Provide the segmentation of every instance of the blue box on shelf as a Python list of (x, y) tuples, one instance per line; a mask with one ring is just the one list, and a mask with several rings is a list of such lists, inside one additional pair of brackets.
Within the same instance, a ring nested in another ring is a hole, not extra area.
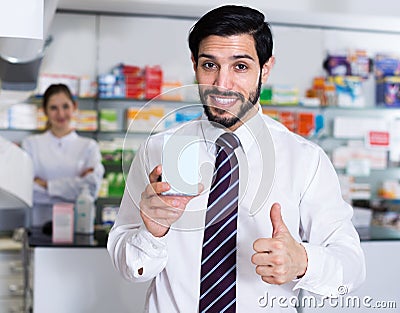
[(400, 76), (388, 76), (377, 80), (376, 93), (376, 101), (378, 106), (389, 107), (396, 107), (396, 108), (400, 107)]

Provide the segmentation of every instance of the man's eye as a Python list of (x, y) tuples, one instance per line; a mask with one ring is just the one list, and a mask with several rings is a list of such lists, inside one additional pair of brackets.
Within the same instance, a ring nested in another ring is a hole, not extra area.
[(247, 66), (244, 64), (237, 64), (236, 67), (238, 70), (242, 71), (247, 69)]
[(204, 64), (203, 62), (203, 67), (206, 69), (213, 69), (217, 66), (213, 63), (211, 62), (205, 62)]

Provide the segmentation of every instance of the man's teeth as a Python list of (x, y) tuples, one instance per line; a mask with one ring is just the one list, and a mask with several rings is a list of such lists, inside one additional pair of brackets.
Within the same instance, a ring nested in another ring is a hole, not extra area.
[(215, 101), (223, 105), (228, 105), (233, 103), (237, 100), (233, 98), (223, 98), (215, 97)]

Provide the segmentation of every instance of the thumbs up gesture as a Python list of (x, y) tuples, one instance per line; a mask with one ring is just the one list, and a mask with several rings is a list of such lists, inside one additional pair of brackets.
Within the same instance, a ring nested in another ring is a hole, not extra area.
[(262, 280), (271, 284), (283, 284), (293, 280), (304, 275), (306, 271), (308, 262), (306, 252), (303, 246), (292, 237), (281, 216), (281, 208), (278, 203), (274, 203), (271, 208), (270, 213), (270, 219), (273, 227), (272, 238), (261, 238), (256, 240), (253, 244), (253, 248), (256, 252), (252, 257), (252, 263), (256, 265), (256, 273), (261, 276)]

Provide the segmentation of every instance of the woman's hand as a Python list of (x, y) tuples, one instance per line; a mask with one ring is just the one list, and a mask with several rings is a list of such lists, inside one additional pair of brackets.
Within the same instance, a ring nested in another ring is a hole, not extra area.
[(84, 170), (80, 175), (81, 178), (84, 177), (90, 173), (92, 173), (94, 170), (94, 168), (88, 168)]
[(38, 177), (35, 177), (34, 180), (34, 182), (45, 189), (47, 189), (47, 181), (42, 179)]

